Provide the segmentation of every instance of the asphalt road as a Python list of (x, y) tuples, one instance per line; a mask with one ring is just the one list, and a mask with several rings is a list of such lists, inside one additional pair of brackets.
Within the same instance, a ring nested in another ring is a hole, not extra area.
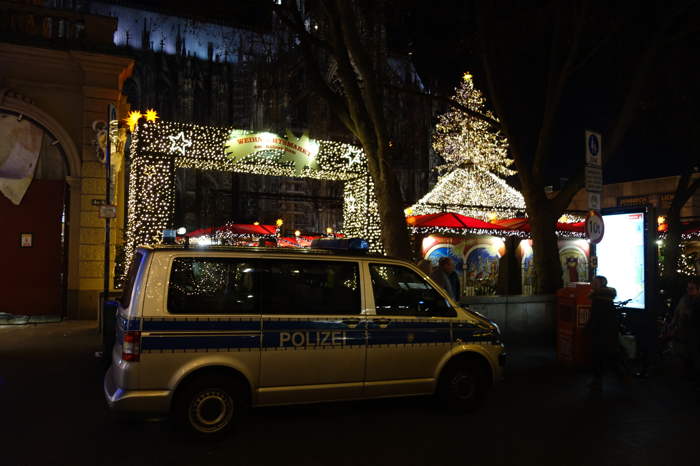
[(99, 345), (92, 322), (66, 322), (34, 326), (0, 327), (0, 466), (38, 465), (189, 465), (482, 465), (636, 465), (700, 465), (700, 403), (691, 386), (681, 380), (677, 366), (667, 361), (661, 373), (647, 380), (635, 380), (627, 384), (612, 380), (600, 397), (591, 397), (587, 389), (588, 376), (558, 367), (552, 350), (522, 347), (511, 348), (512, 357), (506, 380), (495, 389), (482, 409), (470, 415), (453, 415), (438, 409), (430, 398), (417, 398), (254, 409), (235, 434), (214, 443), (182, 436), (163, 420), (126, 420), (114, 417), (107, 410), (102, 393), (102, 367), (93, 356)]

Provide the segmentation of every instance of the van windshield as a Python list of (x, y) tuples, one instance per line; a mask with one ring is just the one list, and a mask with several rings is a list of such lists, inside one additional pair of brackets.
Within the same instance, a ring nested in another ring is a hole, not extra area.
[(127, 308), (130, 304), (131, 297), (137, 274), (141, 264), (143, 257), (143, 253), (137, 252), (134, 256), (127, 275), (125, 278), (122, 294), (120, 301), (123, 308)]

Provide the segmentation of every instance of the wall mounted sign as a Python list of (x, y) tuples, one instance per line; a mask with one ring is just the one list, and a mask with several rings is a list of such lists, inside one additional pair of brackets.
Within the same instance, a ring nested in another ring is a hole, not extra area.
[(99, 207), (99, 217), (102, 218), (116, 218), (117, 216), (117, 210), (115, 205), (103, 205)]
[(31, 233), (21, 233), (20, 236), (20, 247), (25, 248), (29, 248), (33, 246), (33, 234)]

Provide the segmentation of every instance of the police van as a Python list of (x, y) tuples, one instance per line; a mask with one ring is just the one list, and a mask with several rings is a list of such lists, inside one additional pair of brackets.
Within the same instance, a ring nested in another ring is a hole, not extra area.
[(431, 394), (435, 394), (452, 409), (464, 410), (476, 407), (493, 384), (500, 379), (505, 356), (498, 326), (460, 306), (413, 264), (389, 257), (355, 252), (366, 248), (366, 241), (344, 240), (341, 250), (315, 249), (289, 251), (277, 248), (192, 248), (170, 245), (143, 247), (136, 250), (117, 311), (117, 333), (110, 367), (103, 382), (107, 404), (116, 412), (167, 413), (185, 428), (201, 434), (217, 434), (226, 430), (250, 407)]

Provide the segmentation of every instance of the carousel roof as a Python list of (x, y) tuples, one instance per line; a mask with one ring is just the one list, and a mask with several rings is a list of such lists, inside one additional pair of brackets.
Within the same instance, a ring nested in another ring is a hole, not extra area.
[[(531, 227), (529, 223), (529, 218), (517, 218), (493, 220), (492, 223), (503, 227), (512, 230), (527, 232), (531, 232)], [(567, 223), (557, 222), (556, 227), (556, 231), (566, 231), (580, 233), (585, 233), (585, 222), (581, 222)]]
[(439, 213), (422, 215), (410, 216), (406, 218), (408, 225), (414, 228), (454, 228), (495, 230), (506, 228), (461, 214), (449, 212), (451, 213)]

